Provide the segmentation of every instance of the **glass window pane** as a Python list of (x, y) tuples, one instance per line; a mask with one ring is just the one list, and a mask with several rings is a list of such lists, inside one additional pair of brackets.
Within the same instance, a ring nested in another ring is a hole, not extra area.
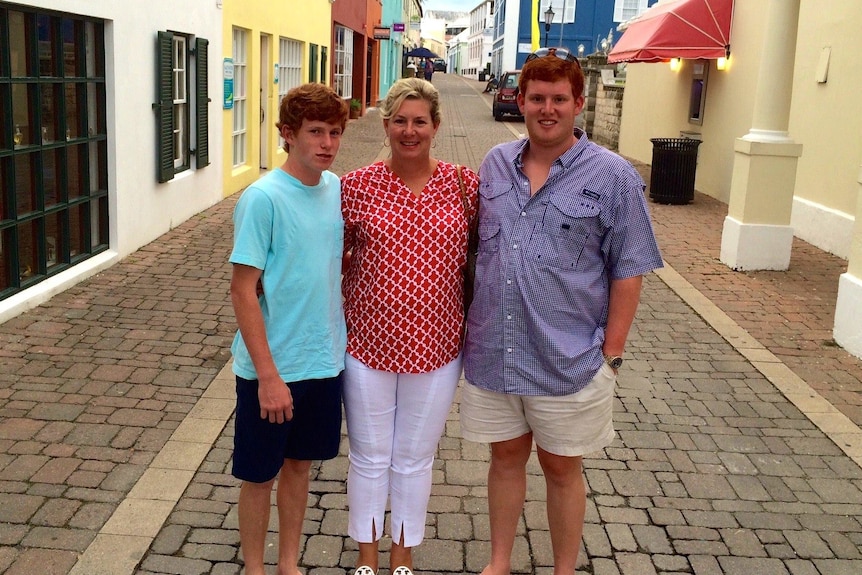
[(62, 201), (62, 149), (54, 149), (43, 152), (42, 157), (42, 177), (45, 208), (49, 208)]
[(37, 159), (37, 153), (30, 153), (28, 154), (19, 154), (14, 157), (15, 165), (15, 172), (17, 216), (19, 217), (37, 209), (36, 189)]
[(85, 160), (86, 154), (85, 145), (70, 145), (66, 149), (67, 186), (69, 201), (85, 195), (86, 186), (85, 185), (86, 167)]
[(38, 130), (35, 134), (32, 125), (32, 120), (33, 116), (30, 104), (32, 94), (35, 99), (35, 85), (19, 84), (12, 85), (12, 104), (14, 127), (14, 140), (16, 143), (16, 147), (32, 145), (38, 143)]
[(56, 64), (57, 60), (56, 55), (56, 38), (53, 33), (52, 18), (44, 14), (36, 14), (36, 21), (40, 67), (40, 75), (44, 77), (54, 77), (59, 75)]
[(85, 46), (86, 75), (88, 78), (101, 77), (100, 71), (102, 66), (99, 50), (101, 43), (99, 38), (97, 38), (97, 33), (100, 33), (101, 27), (91, 22), (84, 23)]
[(33, 77), (37, 76), (35, 65), (32, 61), (30, 49), (32, 45), (32, 17), (26, 17), (24, 13), (10, 10), (8, 14), (9, 28), (9, 40), (11, 67), (11, 77)]
[(82, 114), (79, 108), (79, 94), (83, 88), (83, 84), (67, 84), (65, 87), (65, 103), (66, 113), (65, 138), (67, 141), (79, 137)]
[(59, 110), (61, 94), (61, 84), (43, 84), (41, 90), (41, 140), (42, 144), (48, 144), (57, 141), (60, 133), (59, 124), (60, 115)]
[(12, 284), (11, 280), (12, 276), (10, 268), (11, 266), (11, 259), (9, 256), (11, 253), (11, 230), (0, 230), (0, 290), (8, 289)]
[[(10, 131), (9, 126), (11, 119), (4, 113), (0, 113), (0, 149), (11, 149), (14, 142), (14, 129)], [(11, 92), (10, 91), (10, 86), (6, 84), (2, 84), (0, 87), (0, 104), (5, 105), (9, 100)], [(12, 137), (10, 140), (10, 134)]]
[(105, 123), (104, 125), (105, 97), (104, 84), (100, 83), (90, 82), (87, 86), (87, 133), (90, 137), (106, 133)]
[(64, 18), (61, 24), (63, 67), (65, 77), (78, 77), (83, 76), (82, 55), (78, 53), (78, 39), (82, 34), (83, 22)]
[(91, 246), (94, 248), (101, 245), (108, 246), (108, 231), (107, 227), (108, 217), (108, 201), (106, 196), (102, 196), (96, 201), (90, 202), (91, 210)]
[(101, 191), (107, 191), (107, 145), (105, 141), (100, 142), (90, 142), (88, 151), (89, 159), (89, 165), (90, 195), (94, 195)]
[(18, 231), (19, 281), (24, 282), (38, 274), (38, 227), (35, 221), (29, 221), (18, 226)]
[(70, 208), (70, 253), (71, 259), (88, 252), (87, 245), (87, 237), (86, 230), (88, 229), (87, 216), (91, 204), (80, 204)]
[(45, 219), (45, 230), (46, 268), (50, 272), (51, 268), (63, 263), (65, 263), (65, 250), (63, 245), (65, 234), (64, 235), (66, 211), (49, 214)]
[(10, 219), (11, 215), (9, 203), (9, 192), (11, 189), (11, 158), (2, 158), (0, 161), (0, 221)]

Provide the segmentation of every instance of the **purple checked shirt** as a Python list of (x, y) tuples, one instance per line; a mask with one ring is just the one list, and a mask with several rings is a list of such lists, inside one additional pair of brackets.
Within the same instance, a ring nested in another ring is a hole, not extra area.
[(529, 141), (525, 139), (499, 145), (490, 151), (480, 167), (480, 241), (473, 302), (470, 309), (464, 355), (465, 378), (472, 384), (490, 391), (521, 395), (561, 396), (574, 393), (587, 386), (604, 361), (602, 352), (611, 280), (639, 276), (663, 266), (644, 198), (644, 182), (628, 161), (588, 140), (584, 133), (576, 129), (577, 143), (553, 163), (546, 183), (531, 197), (529, 180), (522, 170), (522, 155)]

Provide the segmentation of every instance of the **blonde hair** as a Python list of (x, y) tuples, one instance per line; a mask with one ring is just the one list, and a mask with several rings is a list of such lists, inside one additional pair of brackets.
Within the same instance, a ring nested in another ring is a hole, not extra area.
[(440, 109), (439, 93), (432, 83), (420, 78), (405, 78), (397, 81), (392, 85), (379, 108), (382, 119), (388, 120), (398, 111), (405, 100), (410, 99), (420, 99), (429, 103), (432, 122), (436, 127), (440, 124), (442, 117)]

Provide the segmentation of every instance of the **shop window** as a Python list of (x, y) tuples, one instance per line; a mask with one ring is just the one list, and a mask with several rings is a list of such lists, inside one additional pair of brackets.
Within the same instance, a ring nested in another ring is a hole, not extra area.
[(709, 66), (706, 60), (696, 60), (692, 62), (692, 78), (690, 94), (689, 119), (689, 123), (701, 125), (703, 121), (707, 87), (707, 79)]
[(108, 172), (107, 149), (104, 26), (102, 21), (0, 3), (0, 81), (0, 253), (0, 299), (4, 299), (108, 248)]

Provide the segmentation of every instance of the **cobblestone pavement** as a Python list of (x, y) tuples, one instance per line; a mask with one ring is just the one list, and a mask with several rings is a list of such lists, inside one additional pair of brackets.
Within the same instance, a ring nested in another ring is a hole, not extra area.
[[(847, 264), (797, 239), (788, 272), (733, 273), (717, 260), (726, 205), (699, 194), (687, 207), (650, 204), (667, 269), (646, 278), (643, 297), (620, 376), (616, 412), (618, 438), (610, 448), (584, 459), (590, 492), (580, 574), (601, 575), (693, 574), (698, 575), (856, 575), (862, 571), (862, 363), (835, 346), (830, 335), (838, 278)], [(235, 195), (202, 213), (107, 270), (0, 327), (0, 575), (235, 575), (240, 573), (236, 509), (238, 482), (228, 474), (232, 439), (233, 380), (226, 365), (234, 324), (228, 298), (230, 221)], [(460, 440), (456, 400), (439, 450), (425, 541), (414, 553), (418, 574), (479, 573), (489, 552), (486, 487), (488, 448)], [(357, 549), (346, 537), (346, 456), (315, 466), (304, 533), (303, 567), (309, 575), (341, 575), (352, 567)], [(494, 122), (481, 83), (436, 73), (445, 115), (434, 154), (476, 168), (489, 148), (524, 131), (522, 120)], [(526, 509), (519, 525), (513, 571), (550, 575), (552, 559), (544, 507), (544, 484), (536, 462), (531, 460)], [(349, 125), (334, 170), (339, 173), (368, 163), (384, 154), (379, 116), (374, 110)], [(274, 575), (275, 533), (267, 554)], [(650, 167), (637, 164), (648, 183)]]

